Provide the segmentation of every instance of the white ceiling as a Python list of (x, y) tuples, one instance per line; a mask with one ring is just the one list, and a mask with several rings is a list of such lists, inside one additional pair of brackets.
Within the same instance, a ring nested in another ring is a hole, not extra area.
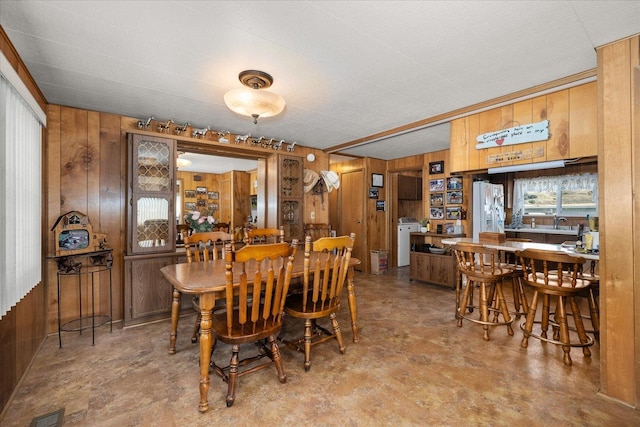
[[(325, 149), (595, 68), (596, 47), (640, 32), (640, 1), (153, 1), (0, 1), (0, 21), (49, 103), (143, 118), (151, 117), (237, 133), (280, 139), (310, 147)], [(275, 78), (270, 90), (283, 96), (288, 104), (281, 115), (260, 120), (255, 126), (251, 119), (231, 113), (223, 103), (224, 92), (241, 86), (236, 76), (244, 69), (263, 69)], [(444, 124), (344, 150), (342, 154), (374, 157), (386, 160), (449, 148), (449, 126)]]

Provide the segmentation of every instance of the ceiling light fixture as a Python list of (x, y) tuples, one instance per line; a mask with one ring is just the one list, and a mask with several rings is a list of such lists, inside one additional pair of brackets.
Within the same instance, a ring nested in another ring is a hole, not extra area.
[(271, 86), (273, 82), (273, 77), (264, 72), (256, 70), (248, 70), (240, 72), (239, 76), (240, 82), (249, 89), (244, 88), (230, 90), (224, 96), (225, 103), (229, 109), (238, 114), (254, 118), (254, 124), (257, 124), (258, 117), (271, 117), (281, 113), (286, 104), (284, 99), (280, 96), (274, 93), (263, 90)]

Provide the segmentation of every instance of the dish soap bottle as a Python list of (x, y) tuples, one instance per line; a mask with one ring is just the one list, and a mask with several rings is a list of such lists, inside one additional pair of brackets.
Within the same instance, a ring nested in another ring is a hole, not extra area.
[(430, 232), (430, 221), (427, 221), (426, 225), (427, 231), (428, 232)]

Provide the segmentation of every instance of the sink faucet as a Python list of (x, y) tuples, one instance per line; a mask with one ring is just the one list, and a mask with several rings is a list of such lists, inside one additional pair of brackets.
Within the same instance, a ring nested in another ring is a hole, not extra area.
[(559, 217), (556, 215), (554, 215), (554, 229), (558, 229), (558, 225), (560, 221), (567, 221), (567, 218), (563, 217)]

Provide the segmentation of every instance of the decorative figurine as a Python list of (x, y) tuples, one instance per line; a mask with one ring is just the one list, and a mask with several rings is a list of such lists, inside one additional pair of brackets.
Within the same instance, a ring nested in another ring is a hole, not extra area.
[(230, 133), (229, 131), (226, 131), (222, 130), (224, 131), (219, 131), (217, 132), (218, 138), (218, 142), (223, 143), (229, 143), (229, 139), (226, 137), (231, 134)]
[(295, 150), (295, 148), (296, 142), (294, 142), (290, 144), (289, 145), (287, 148), (287, 152), (294, 152)]
[(160, 123), (158, 126), (158, 131), (161, 133), (169, 133), (170, 129), (170, 124), (174, 123), (172, 119), (168, 119), (166, 123)]
[(176, 135), (184, 134), (186, 135), (188, 125), (189, 127), (190, 125), (190, 123), (188, 122), (184, 124), (184, 125), (175, 127), (175, 131)]
[(238, 144), (242, 142), (243, 143), (246, 145), (250, 136), (249, 134), (241, 136), (242, 135), (237, 135), (235, 139), (235, 143)]
[(146, 121), (139, 120), (137, 125), (139, 129), (144, 129), (148, 130), (150, 126), (152, 120), (155, 120), (155, 118), (156, 117), (152, 116), (148, 118), (147, 117)]
[(196, 138), (201, 137), (204, 139), (209, 131), (210, 131), (210, 126), (205, 127), (207, 128), (195, 129), (192, 132), (192, 137)]

